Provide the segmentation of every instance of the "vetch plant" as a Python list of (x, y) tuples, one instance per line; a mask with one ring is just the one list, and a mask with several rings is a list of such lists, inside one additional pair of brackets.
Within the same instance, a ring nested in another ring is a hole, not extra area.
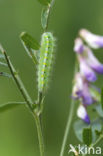
[(2, 62), (0, 62), (0, 66), (1, 65), (8, 67), (10, 71), (10, 74), (3, 72), (0, 73), (0, 76), (4, 76), (13, 78), (16, 84), (24, 99), (24, 102), (8, 102), (4, 104), (0, 105), (0, 108), (3, 109), (12, 108), (9, 106), (15, 106), (23, 104), (27, 106), (28, 110), (30, 111), (33, 116), (35, 120), (36, 125), (38, 134), (39, 145), (40, 149), (40, 155), (43, 156), (44, 156), (44, 146), (41, 122), (41, 116), (43, 109), (43, 105), (46, 92), (48, 87), (48, 83), (50, 76), (51, 71), (53, 62), (53, 58), (54, 50), (55, 40), (52, 33), (47, 31), (48, 27), (48, 22), (50, 14), (50, 12), (54, 2), (54, 0), (38, 0), (42, 5), (43, 7), (41, 17), (41, 23), (43, 31), (43, 33), (41, 36), (41, 41), (40, 43), (30, 35), (26, 32), (22, 32), (20, 36), (21, 41), (27, 53), (32, 60), (36, 67), (37, 71), (37, 75), (38, 83), (37, 81), (38, 91), (38, 99), (36, 100), (32, 100), (22, 81), (19, 76), (19, 75), (15, 69), (9, 57), (3, 47), (0, 44), (0, 50), (1, 54), (0, 55), (0, 59), (2, 59), (7, 62), (6, 63)]
[[(67, 124), (65, 131), (62, 145), (60, 153), (60, 156), (64, 156), (67, 140), (71, 127), (73, 116), (77, 114), (78, 120), (74, 124), (74, 132), (78, 140), (82, 143), (78, 145), (78, 149), (70, 143), (70, 151), (66, 153), (67, 154), (72, 151), (75, 156), (90, 154), (91, 149), (96, 150), (93, 147), (97, 146), (100, 141), (103, 140), (103, 89), (98, 88), (95, 83), (98, 79), (98, 74), (103, 76), (103, 64), (97, 59), (92, 50), (93, 49), (103, 48), (103, 36), (96, 35), (85, 29), (81, 29), (79, 32), (79, 36), (76, 39), (74, 45), (74, 51), (76, 56), (75, 61), (74, 74), (72, 86), (71, 103), (70, 113), (69, 114)], [(25, 105), (28, 109), (32, 115), (34, 117), (37, 129), (39, 144), (40, 152), (40, 156), (45, 156), (42, 128), (42, 115), (44, 104), (45, 97), (47, 92), (48, 86), (49, 81), (52, 69), (53, 63), (55, 44), (55, 38), (53, 34), (48, 31), (48, 26), (50, 14), (52, 7), (54, 3), (54, 0), (38, 0), (41, 4), (43, 6), (41, 16), (41, 25), (43, 31), (41, 35), (41, 41), (39, 42), (33, 37), (26, 32), (22, 32), (20, 35), (20, 39), (28, 55), (33, 62), (36, 68), (37, 76), (37, 82), (38, 96), (35, 100), (31, 98), (23, 83), (18, 74), (4, 48), (0, 44), (0, 65), (9, 68), (9, 73), (4, 72), (0, 72), (0, 76), (11, 78), (14, 80), (20, 92), (24, 99), (23, 103), (14, 101), (5, 103), (0, 105), (0, 109), (6, 109), (14, 107), (18, 105)], [(95, 117), (92, 117), (89, 110), (95, 113)], [(75, 107), (77, 107), (76, 113), (74, 113)], [(101, 152), (99, 149), (97, 152)]]
[[(101, 48), (103, 47), (103, 37), (94, 34), (85, 29), (81, 29), (79, 33), (79, 37), (75, 40), (74, 49), (74, 50), (76, 54), (76, 60), (74, 76), (73, 85), (72, 95), (72, 99), (70, 111), (66, 128), (63, 140), (60, 156), (63, 156), (65, 151), (66, 144), (70, 129), (72, 121), (75, 105), (79, 104), (77, 111), (77, 115), (81, 120), (76, 121), (74, 124), (74, 131), (79, 141), (83, 144), (83, 148), (85, 149), (85, 145), (86, 145), (90, 148), (91, 146), (91, 148), (95, 146), (102, 140), (103, 140), (103, 130), (102, 132), (103, 124), (103, 93), (102, 89), (99, 89), (94, 83), (98, 80), (97, 78), (97, 74), (103, 74), (103, 64), (99, 62), (99, 61), (94, 54), (91, 49), (92, 48), (96, 49)], [(93, 113), (95, 109), (95, 118), (90, 117), (89, 113), (88, 115), (88, 110), (91, 109), (92, 107), (92, 111)], [(78, 155), (79, 156), (78, 151), (79, 150), (75, 150), (74, 155)], [(86, 155), (84, 152), (83, 156)]]

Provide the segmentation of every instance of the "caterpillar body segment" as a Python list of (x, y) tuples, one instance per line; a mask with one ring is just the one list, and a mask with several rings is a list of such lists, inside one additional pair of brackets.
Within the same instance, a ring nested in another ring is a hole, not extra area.
[(42, 35), (41, 46), (40, 51), (40, 55), (38, 69), (38, 86), (39, 92), (43, 92), (46, 91), (48, 84), (49, 77), (50, 73), (53, 60), (54, 46), (54, 38), (52, 34), (53, 33), (47, 32), (46, 32)]

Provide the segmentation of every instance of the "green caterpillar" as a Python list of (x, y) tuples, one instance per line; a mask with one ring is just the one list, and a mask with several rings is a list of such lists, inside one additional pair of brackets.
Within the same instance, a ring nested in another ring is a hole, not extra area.
[(51, 69), (53, 57), (54, 47), (54, 38), (52, 34), (53, 33), (47, 32), (46, 32), (42, 35), (41, 46), (40, 51), (40, 55), (38, 69), (38, 86), (39, 92), (43, 92), (47, 89), (48, 81)]

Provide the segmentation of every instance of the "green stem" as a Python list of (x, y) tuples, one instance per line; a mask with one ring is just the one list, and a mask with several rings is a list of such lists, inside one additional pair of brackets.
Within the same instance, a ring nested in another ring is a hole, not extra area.
[(27, 104), (30, 110), (32, 111), (32, 102), (33, 104), (32, 100), (29, 95), (22, 82), (19, 76), (11, 62), (5, 51), (3, 51), (4, 55), (6, 60), (11, 73), (15, 81), (17, 86), (18, 86), (18, 90), (19, 89)]
[(34, 117), (36, 124), (38, 136), (39, 142), (40, 151), (40, 155), (43, 156), (44, 154), (44, 148), (42, 134), (41, 126), (39, 117), (36, 111), (34, 111), (33, 106), (33, 102), (27, 91), (24, 86), (23, 83), (20, 78), (11, 62), (5, 51), (1, 46), (0, 48), (1, 50), (4, 55), (6, 60), (11, 73), (18, 87), (18, 88), (20, 91), (22, 95), (25, 100), (28, 107), (30, 111)]
[(60, 155), (61, 156), (65, 155), (64, 154), (66, 144), (67, 140), (70, 130), (72, 120), (73, 116), (74, 109), (75, 103), (72, 99), (70, 111), (68, 118), (66, 127), (65, 131), (62, 145)]
[(40, 155), (43, 156), (44, 156), (44, 145), (42, 131), (41, 124), (39, 116), (38, 116), (34, 114), (35, 121), (37, 126), (38, 137), (39, 141)]
[[(64, 135), (61, 149), (60, 156), (63, 156), (65, 151), (66, 144), (67, 140), (70, 130), (73, 116), (74, 112), (75, 102), (73, 99), (71, 102), (70, 112), (68, 118), (66, 127)], [(78, 63), (76, 58), (75, 66), (73, 80), (74, 78), (74, 77), (76, 73), (78, 70)]]
[(103, 135), (99, 135), (101, 136), (97, 139), (95, 143), (90, 146), (93, 147), (99, 143), (103, 138)]

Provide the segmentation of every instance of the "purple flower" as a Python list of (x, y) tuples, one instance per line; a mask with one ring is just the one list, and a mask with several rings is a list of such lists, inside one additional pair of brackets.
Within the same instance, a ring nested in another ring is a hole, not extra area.
[(102, 65), (94, 55), (90, 49), (91, 48), (86, 47), (85, 50), (87, 54), (86, 60), (88, 65), (96, 72), (100, 74), (103, 74), (103, 63)]
[(86, 108), (82, 105), (81, 104), (77, 110), (77, 116), (83, 120), (85, 122), (89, 124), (90, 124), (90, 119), (87, 113)]
[(82, 101), (83, 105), (86, 105), (84, 106), (92, 104), (94, 102), (89, 90), (89, 86), (88, 83), (80, 73), (77, 73), (75, 77), (75, 83), (73, 89), (72, 97), (75, 99), (80, 99)]
[(84, 86), (82, 94), (82, 102), (84, 106), (93, 104), (94, 102), (94, 101), (91, 94), (89, 90), (89, 86), (87, 82), (84, 82)]
[(74, 50), (76, 53), (80, 53), (81, 54), (84, 50), (84, 46), (82, 40), (79, 38), (78, 37), (75, 41)]
[(79, 33), (81, 37), (85, 40), (90, 47), (95, 49), (103, 47), (103, 37), (98, 35), (96, 35), (92, 33), (85, 29), (80, 30), (80, 33)]
[(80, 73), (76, 73), (75, 78), (75, 83), (73, 88), (72, 97), (75, 99), (77, 99), (81, 97), (82, 96), (83, 86), (83, 78)]
[(80, 64), (80, 72), (86, 79), (87, 80), (91, 82), (95, 82), (97, 79), (95, 72), (90, 68), (85, 59), (81, 56), (77, 57), (79, 58)]

